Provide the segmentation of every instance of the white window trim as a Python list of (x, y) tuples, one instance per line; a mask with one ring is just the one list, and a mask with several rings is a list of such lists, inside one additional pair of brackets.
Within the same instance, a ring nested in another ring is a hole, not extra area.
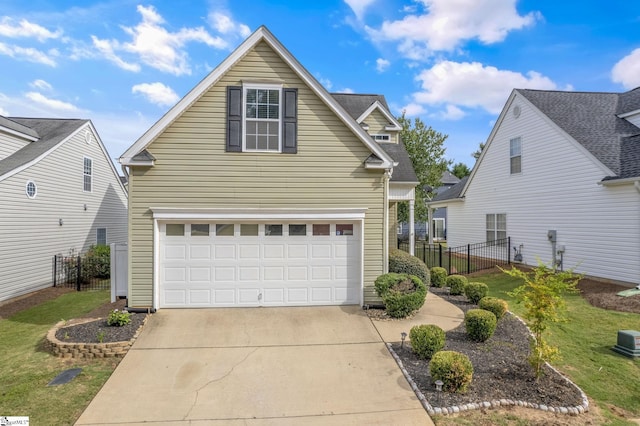
[[(282, 125), (283, 103), (283, 84), (276, 84), (244, 83), (242, 93), (242, 152), (265, 153), (282, 153)], [(248, 89), (279, 90), (278, 119), (278, 150), (273, 150), (247, 149), (246, 142), (247, 117), (246, 116), (246, 98)]]
[(105, 237), (105, 246), (108, 242), (108, 235), (107, 228), (105, 227), (100, 227), (96, 228), (96, 244), (100, 244), (98, 240), (99, 240), (98, 235), (99, 237), (99, 230), (104, 229)]
[[(510, 175), (514, 175), (521, 174), (522, 172), (522, 138), (520, 137), (514, 137), (516, 138), (511, 138), (509, 141), (509, 159)], [(520, 171), (514, 173), (511, 169), (511, 163), (512, 159), (517, 157), (520, 157)], [(519, 142), (520, 147), (520, 151), (518, 155), (512, 155), (511, 152), (511, 148), (512, 142), (516, 141), (517, 139)]]
[[(35, 199), (37, 195), (38, 192), (37, 185), (34, 181), (30, 180), (25, 184), (25, 193), (29, 199)], [(28, 189), (29, 184), (33, 184), (35, 189), (35, 191), (33, 195), (30, 195)]]
[[(83, 192), (92, 193), (93, 191), (94, 186), (94, 182), (93, 178), (94, 174), (93, 159), (90, 157), (84, 156), (83, 159), (83, 164), (82, 171), (83, 181), (82, 179), (83, 185)], [(91, 163), (91, 174), (87, 175), (85, 172), (85, 161), (90, 159)], [(91, 189), (87, 191), (85, 188), (85, 177), (90, 175), (91, 179)]]
[[(492, 230), (493, 234), (493, 240), (489, 240), (485, 242), (494, 242), (503, 238), (498, 238), (498, 232), (505, 232), (505, 239), (508, 235), (507, 226), (508, 225), (507, 220), (507, 213), (487, 213), (485, 217), (489, 215), (493, 216), (493, 220), (494, 226)], [(505, 225), (504, 229), (498, 229), (498, 215), (505, 215)], [(485, 234), (491, 230), (486, 227), (486, 218), (485, 221)]]
[[(384, 133), (380, 133), (378, 134), (373, 134), (371, 135), (373, 139), (377, 142), (391, 142), (391, 135), (389, 134)], [(378, 139), (375, 137), (386, 137), (386, 139)]]

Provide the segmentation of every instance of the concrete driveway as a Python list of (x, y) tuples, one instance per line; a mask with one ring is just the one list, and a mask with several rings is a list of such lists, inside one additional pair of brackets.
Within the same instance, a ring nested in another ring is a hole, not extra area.
[(151, 317), (137, 341), (113, 374), (76, 423), (80, 425), (108, 424), (129, 425), (155, 422), (165, 424), (286, 425), (308, 424), (315, 425), (345, 425), (378, 424), (429, 425), (433, 424), (388, 351), (378, 332), (364, 312), (358, 307), (333, 307), (161, 310)]

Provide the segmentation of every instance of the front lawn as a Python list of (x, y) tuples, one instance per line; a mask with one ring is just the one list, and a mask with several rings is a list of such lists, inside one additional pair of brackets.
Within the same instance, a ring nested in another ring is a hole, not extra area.
[[(627, 329), (636, 330), (640, 329), (640, 314), (616, 312), (593, 307), (578, 294), (566, 296), (568, 322), (553, 324), (547, 341), (560, 349), (562, 358), (554, 363), (555, 367), (568, 376), (596, 403), (611, 424), (630, 424), (614, 414), (621, 413), (629, 417), (640, 418), (640, 360), (627, 358), (610, 350), (617, 343), (617, 331)], [(520, 285), (520, 281), (503, 273), (492, 273), (472, 278), (473, 280), (486, 283), (489, 287), (489, 295), (507, 300), (511, 311), (522, 317), (524, 310), (506, 293)]]
[[(33, 424), (73, 424), (109, 377), (119, 361), (112, 358), (108, 359), (77, 360), (56, 358), (43, 349), (43, 344), (47, 331), (59, 321), (75, 318), (87, 313), (109, 301), (109, 290), (66, 293), (59, 297), (18, 313), (6, 319), (0, 320), (0, 414), (4, 416), (28, 416)], [(59, 386), (47, 387), (48, 383), (61, 372), (71, 368), (82, 368), (83, 372), (69, 383)]]

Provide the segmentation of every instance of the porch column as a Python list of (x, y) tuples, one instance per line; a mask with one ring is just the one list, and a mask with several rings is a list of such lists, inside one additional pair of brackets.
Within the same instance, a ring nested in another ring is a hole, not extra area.
[(412, 198), (409, 202), (409, 232), (410, 254), (415, 256), (415, 234), (414, 225), (415, 221), (414, 218), (414, 214), (415, 202)]
[(427, 220), (428, 240), (428, 244), (431, 245), (433, 244), (433, 235), (434, 231), (433, 226), (433, 211), (432, 207), (428, 204), (427, 205), (427, 214), (428, 212)]

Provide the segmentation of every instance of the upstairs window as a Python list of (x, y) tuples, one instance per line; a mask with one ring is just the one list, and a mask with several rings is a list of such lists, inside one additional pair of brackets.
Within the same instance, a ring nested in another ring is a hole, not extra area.
[(522, 138), (518, 137), (510, 140), (510, 174), (516, 174), (521, 173), (521, 168), (522, 150), (521, 139)]
[(380, 142), (390, 142), (391, 139), (390, 134), (373, 134), (372, 136), (375, 141)]
[(85, 157), (84, 156), (83, 179), (83, 188), (84, 192), (92, 192), (92, 159)]
[(279, 152), (280, 148), (280, 129), (281, 125), (280, 118), (280, 88), (254, 88), (246, 87), (244, 100), (245, 108), (245, 151), (272, 151)]

